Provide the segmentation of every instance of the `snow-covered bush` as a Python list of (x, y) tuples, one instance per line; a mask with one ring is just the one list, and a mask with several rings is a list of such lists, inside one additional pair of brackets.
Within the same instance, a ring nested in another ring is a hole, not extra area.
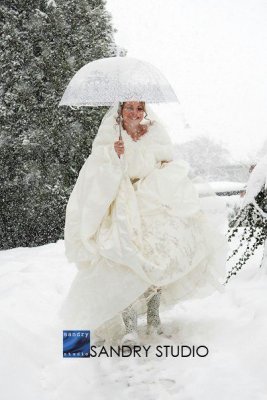
[(191, 165), (191, 177), (200, 176), (209, 180), (209, 181), (220, 180), (227, 180), (224, 175), (221, 175), (221, 166), (230, 164), (231, 160), (230, 152), (220, 143), (206, 136), (199, 136), (194, 139), (188, 141), (184, 143), (177, 145), (175, 150), (177, 158), (181, 158), (185, 160)]
[(81, 167), (90, 152), (91, 144), (101, 119), (106, 110), (102, 108), (72, 110), (65, 107), (58, 108), (58, 104), (66, 86), (76, 71), (85, 64), (95, 59), (115, 55), (116, 50), (110, 16), (105, 9), (105, 2), (101, 0), (58, 0), (54, 1), (40, 0), (2, 0), (0, 6), (0, 165), (1, 172), (0, 179), (1, 194), (0, 199), (0, 238), (1, 248), (38, 245), (54, 241), (63, 237), (65, 208), (69, 194)]
[(233, 267), (228, 273), (226, 283), (234, 275), (243, 267), (248, 260), (255, 252), (258, 247), (264, 245), (267, 237), (267, 190), (264, 185), (260, 191), (256, 196), (254, 201), (249, 203), (244, 206), (230, 223), (228, 240), (231, 241), (235, 238), (237, 234), (241, 235), (238, 246), (234, 249), (228, 259), (235, 257), (237, 260)]

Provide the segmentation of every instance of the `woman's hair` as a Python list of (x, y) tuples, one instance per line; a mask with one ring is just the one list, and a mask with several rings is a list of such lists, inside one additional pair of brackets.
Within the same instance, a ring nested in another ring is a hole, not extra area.
[[(126, 103), (127, 102), (121, 102), (123, 103), (119, 103), (118, 112), (118, 117), (117, 115), (116, 120), (117, 124), (121, 123), (120, 122), (120, 116), (122, 119), (122, 112), (124, 107)], [(149, 121), (149, 125), (152, 125), (153, 122), (148, 118), (147, 119), (147, 115), (148, 115), (146, 110), (145, 103), (144, 101), (141, 101), (139, 102), (143, 109), (145, 113), (144, 119), (148, 120)]]

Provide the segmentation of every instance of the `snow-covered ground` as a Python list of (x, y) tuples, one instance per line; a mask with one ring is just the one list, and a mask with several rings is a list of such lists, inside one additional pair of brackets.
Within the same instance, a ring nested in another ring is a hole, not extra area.
[[(150, 400), (160, 399), (199, 400), (265, 400), (267, 396), (267, 352), (266, 341), (267, 319), (267, 267), (258, 268), (261, 259), (262, 249), (254, 256), (237, 277), (232, 278), (222, 294), (218, 293), (201, 300), (188, 301), (178, 304), (171, 310), (161, 314), (163, 324), (167, 332), (172, 332), (172, 339), (146, 337), (144, 320), (140, 320), (141, 344), (154, 346), (159, 345), (206, 345), (209, 349), (209, 355), (203, 358), (157, 357), (152, 350), (148, 358), (120, 357), (112, 357), (67, 359), (62, 357), (62, 333), (57, 314), (76, 272), (75, 266), (67, 262), (64, 256), (64, 241), (35, 248), (19, 248), (0, 252), (0, 332), (1, 354), (0, 360), (1, 400), (66, 400), (135, 399)], [(79, 327), (69, 327), (69, 329), (79, 329)]]

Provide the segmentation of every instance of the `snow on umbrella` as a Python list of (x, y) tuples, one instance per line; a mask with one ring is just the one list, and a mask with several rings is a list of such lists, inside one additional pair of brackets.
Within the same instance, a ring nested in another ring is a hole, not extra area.
[(72, 78), (65, 91), (59, 105), (76, 106), (105, 106), (112, 105), (118, 102), (131, 101), (144, 101), (150, 103), (179, 102), (171, 86), (161, 72), (154, 66), (147, 62), (133, 58), (125, 57), (112, 57), (96, 60), (85, 65)]

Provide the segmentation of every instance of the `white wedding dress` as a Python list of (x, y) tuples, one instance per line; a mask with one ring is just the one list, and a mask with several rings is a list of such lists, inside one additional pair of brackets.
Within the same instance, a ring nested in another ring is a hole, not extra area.
[(119, 159), (114, 149), (114, 141), (118, 139), (118, 127), (115, 120), (116, 115), (115, 107), (103, 121), (93, 144), (92, 152), (82, 168), (68, 203), (66, 214), (65, 239), (66, 255), (69, 261), (77, 263), (78, 271), (61, 311), (66, 329), (100, 329), (107, 326), (111, 331), (119, 321), (122, 310), (133, 303), (138, 311), (142, 314), (145, 304), (143, 294), (149, 288), (162, 287), (161, 308), (168, 307), (187, 297), (204, 296), (222, 287), (220, 280), (225, 276), (225, 239), (210, 224), (208, 219), (202, 210), (196, 189), (188, 177), (188, 165), (182, 161), (173, 161), (172, 144), (162, 124), (154, 120), (147, 133), (136, 142), (122, 129), (122, 136), (125, 146), (125, 154)]

